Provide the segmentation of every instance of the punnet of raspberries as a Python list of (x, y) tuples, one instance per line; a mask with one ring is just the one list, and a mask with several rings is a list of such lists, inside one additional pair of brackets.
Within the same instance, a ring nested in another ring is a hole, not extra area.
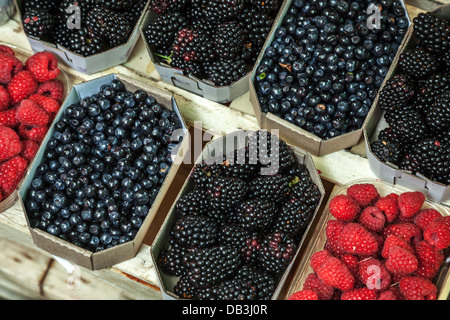
[[(325, 226), (326, 241), (322, 249), (314, 253), (310, 259), (311, 271), (304, 282), (301, 289), (290, 296), (288, 300), (436, 300), (438, 295), (438, 289), (434, 281), (443, 263), (446, 254), (445, 250), (450, 246), (450, 217), (437, 209), (427, 206), (425, 194), (415, 191), (406, 191), (398, 194), (392, 193), (382, 196), (372, 183), (358, 183), (347, 188), (345, 193), (334, 196), (329, 202), (329, 212), (332, 217)], [(316, 292), (316, 296), (310, 292)]]
[(15, 52), (7, 46), (0, 46), (0, 202), (10, 196), (18, 186), (29, 164), (33, 159), (54, 117), (59, 110), (64, 94), (64, 85), (58, 78), (61, 72), (58, 66), (58, 61), (53, 54), (46, 52), (36, 53), (23, 62), (18, 59)]
[[(169, 276), (178, 277), (173, 292), (181, 298), (201, 300), (270, 300), (282, 276), (294, 258), (307, 228), (311, 222), (321, 197), (319, 186), (315, 184), (305, 164), (298, 162), (291, 148), (276, 136), (266, 131), (251, 132), (250, 142), (243, 148), (225, 155), (213, 163), (205, 161), (196, 164), (189, 179), (193, 187), (186, 190), (176, 203), (174, 214), (175, 223), (168, 226), (170, 234), (167, 244), (158, 255), (157, 264), (163, 273)], [(273, 162), (268, 161), (268, 154)]]

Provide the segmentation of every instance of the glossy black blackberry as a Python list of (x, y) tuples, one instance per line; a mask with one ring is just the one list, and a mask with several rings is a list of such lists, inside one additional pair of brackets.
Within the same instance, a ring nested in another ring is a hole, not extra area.
[(257, 163), (256, 159), (250, 159), (250, 151), (248, 147), (246, 147), (235, 151), (231, 154), (224, 156), (224, 160), (222, 165), (223, 171), (223, 175), (227, 177), (232, 177), (239, 178), (245, 181), (249, 181), (255, 177), (259, 172), (259, 166)]
[(277, 217), (274, 221), (273, 226), (273, 230), (277, 232), (287, 233), (291, 235), (295, 240), (300, 240), (303, 235), (304, 231), (310, 223), (314, 214), (314, 208), (306, 204), (302, 201), (297, 199), (292, 199), (292, 200), (285, 202), (280, 209), (279, 215)]
[(203, 10), (205, 18), (209, 20), (220, 22), (233, 19), (237, 17), (240, 12), (244, 9), (244, 0), (205, 0), (203, 4)]
[(256, 289), (251, 282), (245, 280), (239, 279), (230, 279), (232, 280), (227, 280), (209, 288), (206, 288), (199, 291), (196, 297), (197, 300), (209, 300), (232, 301), (239, 301), (256, 300), (257, 295), (256, 293)]
[(264, 230), (270, 226), (274, 218), (278, 214), (278, 209), (276, 205), (269, 200), (271, 198), (266, 198), (262, 199), (254, 199), (241, 202), (236, 208), (234, 214), (231, 218), (232, 221), (243, 228), (252, 231), (260, 231)]
[(96, 7), (96, 0), (64, 0), (59, 3), (58, 9), (60, 17), (62, 23), (66, 23), (70, 17), (74, 14), (74, 11), (69, 8), (75, 6), (80, 9), (80, 21), (83, 27), (89, 11)]
[(108, 8), (108, 9), (121, 11), (122, 10), (129, 10), (135, 4), (135, 0), (96, 0), (96, 5), (99, 7)]
[(242, 180), (238, 178), (226, 177), (215, 177), (212, 182), (207, 188), (207, 192), (211, 206), (216, 209), (227, 210), (237, 207), (247, 194), (248, 188), (247, 183)]
[(215, 56), (213, 43), (210, 38), (196, 30), (184, 28), (184, 29), (179, 30), (172, 47), (174, 57), (179, 57), (188, 62), (191, 61), (195, 61), (205, 63), (212, 60)]
[(319, 187), (312, 181), (311, 177), (308, 176), (303, 178), (297, 177), (292, 180), (290, 184), (289, 199), (296, 199), (300, 201), (306, 205), (313, 211), (320, 201), (321, 195)]
[(185, 269), (182, 263), (183, 259), (183, 255), (187, 252), (187, 249), (175, 243), (168, 248), (161, 250), (157, 260), (158, 266), (165, 273), (169, 275), (176, 276), (178, 277), (184, 275)]
[(397, 108), (405, 106), (414, 96), (415, 92), (415, 88), (414, 83), (409, 77), (403, 74), (396, 74), (395, 76), (387, 81), (385, 86), (380, 93), (379, 100), (379, 105), (380, 109), (385, 110), (393, 111)]
[(426, 114), (428, 109), (432, 106), (436, 98), (442, 93), (450, 90), (450, 76), (443, 72), (438, 72), (433, 74), (428, 77), (417, 82), (417, 93), (415, 97), (411, 102), (415, 108), (423, 114)]
[(438, 52), (447, 52), (450, 48), (450, 31), (448, 23), (445, 19), (432, 14), (433, 13), (421, 13), (413, 20), (414, 24), (414, 34), (419, 40), (421, 44), (424, 48)]
[(225, 22), (220, 24), (215, 28), (215, 32), (213, 36), (214, 45), (216, 54), (217, 57), (222, 59), (229, 60), (235, 59), (239, 54), (241, 50), (244, 43), (244, 34), (240, 24), (236, 21), (229, 22)]
[(117, 43), (126, 42), (131, 31), (132, 27), (130, 22), (123, 14), (104, 8), (98, 8), (98, 7), (91, 10), (88, 15), (86, 21), (86, 26), (89, 30), (94, 36), (101, 37), (105, 39), (110, 42), (114, 41)]
[(178, 281), (174, 287), (174, 292), (179, 298), (184, 299), (193, 299), (196, 297), (199, 290), (189, 278), (184, 277), (180, 277)]
[(259, 10), (266, 11), (274, 11), (278, 10), (281, 5), (281, 1), (279, 0), (252, 0), (251, 2), (254, 7)]
[(64, 48), (68, 48), (70, 47), (70, 43), (72, 39), (77, 32), (77, 30), (73, 30), (69, 29), (65, 23), (59, 23), (55, 28), (53, 32), (52, 41), (54, 43), (66, 47)]
[(104, 40), (91, 34), (86, 28), (82, 28), (84, 29), (77, 30), (72, 34), (70, 39), (68, 43), (68, 49), (73, 52), (81, 55), (85, 57), (94, 55), (105, 51), (108, 47)]
[(382, 130), (381, 130), (378, 136), (378, 139), (371, 144), (371, 149), (373, 153), (377, 156), (380, 161), (392, 163), (398, 165), (402, 159), (404, 155), (404, 149), (400, 139), (398, 135), (393, 132), (392, 128), (388, 127)]
[(257, 253), (260, 247), (260, 242), (259, 237), (257, 232), (254, 232), (248, 229), (245, 229), (237, 224), (226, 222), (220, 227), (218, 239), (218, 243), (229, 245), (231, 245), (239, 249), (243, 260), (246, 263), (250, 263), (256, 260)]
[(219, 87), (223, 86), (227, 86), (239, 80), (245, 76), (247, 72), (247, 65), (243, 59), (239, 58), (235, 60), (229, 60), (219, 59), (212, 62), (206, 67), (206, 76), (214, 85)]
[(422, 170), (421, 165), (420, 159), (417, 157), (408, 153), (406, 153), (399, 163), (399, 168), (402, 170), (408, 171), (414, 174), (421, 171)]
[(420, 113), (414, 108), (410, 106), (403, 106), (405, 107), (398, 108), (391, 112), (387, 112), (385, 115), (385, 119), (392, 129), (395, 134), (400, 137), (403, 143), (414, 143), (423, 139), (427, 135), (428, 131), (426, 122)]
[(199, 189), (195, 189), (180, 197), (175, 206), (175, 209), (178, 214), (182, 216), (199, 215), (205, 215), (210, 210), (208, 197), (204, 191)]
[(406, 51), (401, 54), (398, 64), (404, 74), (405, 73), (410, 77), (417, 79), (421, 79), (426, 77), (430, 75), (436, 71), (440, 65), (438, 61), (433, 53), (421, 47), (417, 47)]
[(270, 199), (271, 201), (278, 202), (282, 201), (288, 196), (290, 189), (289, 185), (291, 181), (290, 177), (285, 175), (275, 175), (271, 176), (260, 176), (251, 181), (248, 185), (248, 194), (249, 198), (254, 199), (259, 198)]
[(57, 24), (57, 20), (55, 18), (53, 14), (47, 11), (44, 11), (33, 9), (26, 11), (23, 15), (22, 20), (25, 33), (29, 36), (34, 37), (40, 39), (45, 39), (50, 38)]
[(215, 33), (216, 27), (217, 27), (217, 23), (213, 21), (208, 20), (201, 17), (200, 18), (192, 17), (188, 15), (187, 17), (190, 21), (189, 28), (197, 31), (212, 39)]
[(158, 14), (172, 12), (177, 11), (182, 12), (185, 8), (188, 2), (187, 0), (150, 0), (149, 8), (153, 11)]
[(244, 264), (237, 272), (236, 279), (240, 279), (250, 281), (255, 288), (256, 288), (257, 300), (270, 300), (275, 290), (276, 284), (273, 276), (266, 272), (261, 270), (258, 268), (248, 264)]
[(204, 75), (204, 69), (203, 64), (197, 61), (186, 61), (183, 57), (177, 56), (172, 58), (170, 65), (174, 68), (182, 70), (184, 75), (189, 76), (193, 76), (199, 79), (203, 79)]
[(28, 0), (24, 1), (24, 10), (25, 12), (32, 9), (40, 11), (46, 11), (50, 12), (54, 10), (57, 5), (57, 1), (53, 0)]
[(190, 178), (194, 183), (197, 188), (206, 188), (211, 184), (215, 177), (219, 177), (224, 176), (224, 169), (222, 165), (214, 163), (210, 164), (203, 162), (196, 164), (193, 170), (192, 174)]
[(215, 220), (204, 216), (186, 216), (177, 220), (171, 230), (171, 237), (173, 237), (175, 243), (186, 248), (202, 248), (209, 247), (217, 243), (218, 231), (218, 226)]
[(263, 270), (275, 276), (281, 275), (286, 269), (292, 261), (297, 251), (297, 245), (295, 239), (287, 233), (273, 232), (275, 233), (270, 233), (264, 236), (261, 243), (259, 254), (258, 266)]
[(450, 131), (450, 91), (446, 91), (436, 97), (434, 102), (429, 108), (426, 112), (426, 121), (428, 124), (431, 131)]
[(135, 25), (138, 20), (143, 13), (148, 1), (146, 0), (135, 0), (131, 7), (124, 14), (133, 26), (134, 25)]

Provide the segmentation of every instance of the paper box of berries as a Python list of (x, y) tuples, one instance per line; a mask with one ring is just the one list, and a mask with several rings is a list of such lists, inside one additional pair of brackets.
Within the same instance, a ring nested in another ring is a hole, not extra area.
[(142, 23), (141, 35), (145, 43), (151, 59), (162, 81), (196, 94), (210, 100), (221, 103), (226, 103), (230, 102), (248, 91), (248, 82), (249, 76), (258, 56), (284, 2), (280, 0), (263, 1), (259, 0), (215, 0), (211, 1), (163, 0), (151, 0), (147, 14)]
[(263, 130), (256, 132), (238, 132), (219, 137), (206, 145), (172, 207), (152, 245), (151, 252), (164, 298), (170, 300), (176, 299), (219, 300), (264, 300), (277, 299), (295, 258), (303, 249), (304, 239), (315, 219), (325, 193), (323, 186), (310, 154), (297, 147), (291, 147), (275, 135)]
[(116, 0), (112, 1), (104, 0), (99, 1), (89, 0), (16, 0), (16, 5), (22, 21), (23, 27), (33, 51), (37, 52), (45, 50), (50, 51), (57, 55), (70, 67), (85, 74), (91, 74), (102, 71), (126, 62), (139, 38), (139, 27), (149, 0)]
[(285, 299), (293, 300), (448, 300), (450, 291), (449, 252), (450, 240), (450, 216), (446, 208), (426, 198), (423, 193), (375, 180), (358, 180), (343, 186), (336, 186), (330, 197), (306, 252), (296, 270), (291, 287)]
[(188, 148), (189, 135), (174, 98), (171, 94), (121, 75), (112, 74), (74, 86), (51, 127), (19, 193), (20, 198), (34, 243), (39, 247), (54, 255), (91, 270), (101, 269), (134, 257), (151, 225), (168, 189), (177, 173), (180, 165), (173, 160)]
[(364, 131), (367, 155), (371, 168), (378, 177), (390, 183), (397, 184), (423, 192), (430, 198), (439, 202), (450, 200), (450, 56), (450, 35), (448, 31), (450, 26), (450, 5), (440, 7), (432, 12), (419, 14), (415, 19), (406, 43), (399, 58), (393, 66), (388, 80), (380, 92), (377, 104), (369, 118)]
[(8, 45), (0, 44), (0, 191), (0, 213), (13, 205), (18, 199), (18, 190), (28, 172), (30, 165), (33, 161), (41, 143), (44, 138), (70, 87), (70, 80), (55, 56), (48, 52), (44, 52), (33, 54)]
[[(399, 0), (384, 2), (378, 7), (371, 8), (372, 1), (288, 1), (257, 62), (250, 80), (250, 98), (260, 126), (266, 129), (279, 129), (281, 137), (291, 144), (299, 146), (316, 156), (324, 155), (357, 145), (363, 135), (362, 128), (369, 112), (373, 107), (376, 96), (401, 45), (411, 23), (403, 1)], [(379, 24), (372, 24), (374, 16), (379, 16)]]

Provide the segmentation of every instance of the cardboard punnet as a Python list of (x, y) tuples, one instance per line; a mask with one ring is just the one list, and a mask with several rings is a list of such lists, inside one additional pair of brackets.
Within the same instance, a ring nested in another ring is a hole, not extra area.
[[(222, 103), (228, 103), (232, 101), (245, 93), (249, 90), (249, 81), (251, 70), (242, 78), (227, 86), (218, 87), (206, 80), (202, 80), (189, 75), (189, 76), (184, 75), (182, 71), (172, 67), (162, 61), (152, 51), (146, 40), (144, 32), (148, 25), (155, 21), (157, 14), (150, 10), (148, 10), (144, 17), (141, 26), (141, 36), (145, 44), (148, 54), (163, 82), (185, 90), (215, 102)], [(274, 26), (279, 17), (280, 10), (274, 22)], [(283, 7), (287, 0), (284, 1), (281, 7)]]
[[(49, 51), (56, 55), (69, 66), (75, 70), (85, 74), (93, 74), (127, 62), (139, 38), (139, 27), (145, 12), (148, 7), (148, 3), (130, 34), (127, 42), (121, 45), (98, 54), (86, 57), (72, 52), (62, 46), (28, 36), (27, 37), (31, 47), (34, 52)], [(20, 18), (23, 14), (24, 0), (15, 0), (16, 5)]]
[[(187, 179), (174, 202), (151, 247), (151, 255), (153, 263), (156, 269), (159, 285), (162, 295), (165, 300), (178, 300), (179, 298), (173, 292), (173, 288), (179, 279), (178, 277), (170, 276), (161, 271), (157, 263), (159, 254), (163, 249), (167, 247), (172, 226), (179, 217), (175, 210), (175, 206), (180, 197), (192, 190), (194, 186), (192, 180)], [(272, 300), (278, 299), (283, 286), (298, 255), (302, 255), (306, 245), (305, 241), (309, 233), (313, 232), (311, 227), (319, 217), (319, 210), (325, 195), (325, 190), (321, 179), (314, 164), (312, 156), (300, 148), (293, 146), (292, 148), (298, 163), (305, 165), (309, 172), (313, 181), (320, 189), (321, 197), (310, 223), (306, 229), (302, 238), (299, 244), (297, 253), (277, 284)], [(212, 161), (215, 159), (223, 159), (222, 155), (244, 148), (248, 141), (246, 134), (241, 134), (241, 132), (235, 132), (224, 136), (217, 136), (205, 146), (201, 154), (195, 164), (201, 163), (203, 160)], [(193, 169), (192, 169), (190, 177), (192, 175)]]
[[(366, 122), (363, 127), (366, 151), (370, 167), (377, 177), (389, 183), (396, 184), (422, 192), (429, 198), (435, 201), (444, 202), (450, 199), (450, 186), (432, 180), (419, 173), (415, 174), (405, 170), (401, 170), (396, 164), (383, 162), (371, 151), (371, 145), (377, 138), (380, 131), (389, 126), (384, 118), (385, 112), (380, 109), (377, 103), (369, 114)], [(412, 24), (404, 40), (404, 44), (401, 48), (399, 54), (413, 47), (418, 43), (418, 39), (414, 36)], [(438, 15), (445, 18), (450, 19), (450, 5), (443, 5), (436, 8), (433, 12)], [(393, 77), (398, 72), (398, 57), (393, 63), (388, 73), (386, 81)], [(380, 94), (382, 87), (377, 96), (377, 102)]]
[[(265, 113), (261, 111), (261, 108), (254, 84), (256, 76), (257, 69), (264, 55), (265, 51), (275, 38), (275, 29), (280, 26), (293, 1), (290, 0), (285, 3), (277, 21), (270, 34), (255, 66), (249, 80), (250, 82), (250, 100), (254, 110), (258, 123), (261, 128), (269, 130), (276, 129), (280, 130), (280, 137), (288, 143), (302, 148), (309, 152), (315, 156), (321, 156), (325, 155), (354, 146), (360, 142), (363, 135), (363, 129), (364, 125), (359, 129), (328, 140), (323, 139), (281, 118), (270, 112)], [(402, 5), (405, 11), (410, 26), (411, 23), (406, 6), (402, 0)], [(396, 56), (397, 57), (401, 48), (405, 41), (406, 34)], [(377, 97), (372, 104), (371, 109), (373, 109), (377, 101)], [(386, 76), (382, 85), (386, 82)], [(366, 116), (365, 122), (368, 122)]]
[(125, 85), (127, 90), (133, 92), (138, 89), (142, 89), (154, 97), (159, 104), (168, 109), (176, 112), (182, 124), (182, 131), (183, 139), (180, 143), (177, 151), (176, 158), (185, 153), (189, 148), (189, 133), (178, 108), (175, 98), (170, 94), (160, 89), (140, 82), (126, 76), (115, 74), (111, 74), (106, 76), (76, 85), (73, 88), (63, 105), (40, 148), (24, 182), (19, 192), (19, 197), (29, 228), (32, 238), (35, 244), (42, 249), (54, 255), (91, 270), (96, 270), (106, 268), (126, 260), (133, 258), (136, 254), (156, 215), (165, 195), (176, 175), (180, 166), (175, 161), (172, 165), (161, 187), (159, 192), (141, 226), (136, 236), (133, 240), (126, 243), (120, 244), (100, 252), (92, 252), (84, 249), (41, 230), (30, 226), (29, 219), (26, 208), (27, 194), (35, 174), (37, 168), (43, 159), (46, 146), (54, 131), (54, 125), (61, 117), (67, 107), (85, 98), (97, 93), (102, 85), (108, 84), (114, 79), (120, 79)]

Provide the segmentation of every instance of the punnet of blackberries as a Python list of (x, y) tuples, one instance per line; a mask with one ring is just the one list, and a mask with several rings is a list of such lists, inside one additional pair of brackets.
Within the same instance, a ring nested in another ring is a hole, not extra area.
[(150, 0), (150, 9), (152, 13), (151, 22), (144, 31), (146, 40), (156, 61), (167, 64), (176, 69), (181, 71), (187, 76), (191, 76), (218, 87), (229, 86), (248, 74), (253, 67), (271, 29), (283, 1), (281, 0)]
[[(211, 300), (268, 300), (272, 298), (282, 276), (295, 257), (301, 241), (313, 218), (322, 196), (319, 187), (314, 181), (305, 164), (299, 162), (292, 149), (282, 140), (266, 131), (252, 132), (247, 146), (211, 161), (202, 160), (194, 166), (185, 189), (177, 201), (171, 214), (173, 223), (166, 226), (168, 233), (167, 243), (157, 255), (157, 265), (164, 274), (175, 277), (176, 286), (168, 289), (182, 299)], [(266, 171), (260, 170), (274, 167)]]
[(402, 170), (415, 174), (445, 185), (450, 185), (450, 21), (430, 13), (421, 13), (414, 19), (413, 38), (414, 42), (401, 53), (394, 76), (388, 80), (380, 93), (378, 106), (383, 112), (383, 117), (386, 123), (385, 127), (381, 126), (379, 132), (370, 146), (373, 153), (380, 161), (391, 164)]
[(101, 86), (97, 93), (66, 107), (57, 121), (46, 145), (42, 159), (33, 176), (24, 202), (31, 227), (40, 229), (54, 236), (92, 252), (98, 252), (133, 240), (147, 217), (173, 163), (172, 157), (173, 151), (179, 142), (169, 139), (175, 130), (182, 128), (182, 120), (172, 111), (164, 107), (150, 94), (142, 90), (128, 91), (124, 82), (115, 78), (108, 84)]
[[(273, 41), (267, 46), (255, 71), (254, 85), (262, 113), (272, 114), (322, 139), (327, 140), (361, 129), (380, 87), (384, 80), (407, 30), (410, 22), (401, 0), (384, 0), (376, 2), (369, 0), (356, 1), (346, 0), (293, 0), (279, 26), (275, 31)], [(374, 4), (379, 9), (370, 14), (369, 8)], [(380, 24), (372, 23), (374, 15), (378, 15)]]
[(149, 0), (23, 0), (22, 21), (26, 35), (55, 44), (84, 57), (94, 55), (116, 47), (128, 42), (130, 36), (144, 10)]

